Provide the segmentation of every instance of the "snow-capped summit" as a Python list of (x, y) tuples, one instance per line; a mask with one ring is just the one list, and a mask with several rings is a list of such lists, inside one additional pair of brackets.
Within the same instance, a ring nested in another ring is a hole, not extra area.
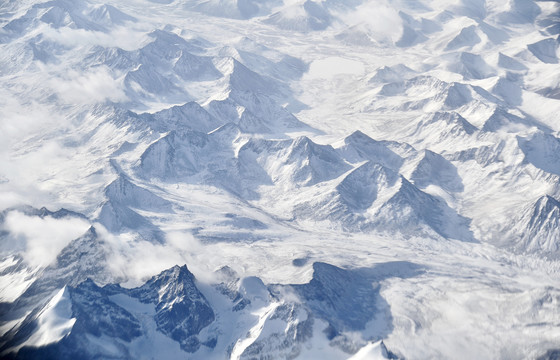
[(514, 237), (514, 247), (520, 251), (535, 252), (545, 254), (553, 258), (558, 258), (560, 252), (560, 248), (558, 227), (560, 220), (560, 202), (549, 194), (541, 197), (535, 202), (525, 209), (520, 220), (514, 226), (514, 231), (511, 232)]

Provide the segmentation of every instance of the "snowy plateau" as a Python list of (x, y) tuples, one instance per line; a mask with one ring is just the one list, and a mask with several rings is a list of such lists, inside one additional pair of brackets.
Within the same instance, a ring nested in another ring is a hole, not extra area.
[(507, 0), (0, 0), (0, 359), (354, 359), (560, 359), (560, 1)]

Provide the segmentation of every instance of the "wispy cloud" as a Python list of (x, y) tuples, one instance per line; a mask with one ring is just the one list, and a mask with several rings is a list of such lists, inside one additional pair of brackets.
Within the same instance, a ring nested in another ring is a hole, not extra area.
[(121, 82), (113, 78), (109, 71), (105, 68), (95, 68), (97, 69), (84, 73), (80, 73), (76, 71), (70, 71), (63, 77), (57, 77), (53, 78), (49, 81), (49, 85), (59, 96), (63, 103), (78, 104), (85, 104), (96, 103), (108, 100), (117, 102), (126, 100), (126, 96)]
[(80, 29), (73, 29), (65, 27), (57, 29), (50, 27), (45, 27), (41, 29), (42, 34), (44, 38), (62, 45), (70, 47), (87, 47), (91, 46), (116, 47), (126, 50), (135, 50), (148, 40), (146, 33), (140, 29), (121, 26), (115, 27), (112, 31), (107, 33), (103, 32)]
[(339, 14), (340, 17), (346, 25), (351, 26), (360, 25), (366, 28), (370, 36), (380, 42), (389, 40), (393, 42), (397, 41), (402, 36), (402, 20), (399, 15), (397, 10), (385, 0), (378, 0), (374, 1), (368, 1), (357, 7), (355, 11)]
[(187, 264), (190, 270), (202, 281), (211, 281), (213, 276), (212, 269), (204, 268), (199, 268), (201, 263), (200, 258), (208, 255), (203, 245), (188, 232), (172, 232), (166, 235), (166, 243), (162, 244), (147, 241), (132, 233), (116, 234), (110, 233), (100, 224), (95, 223), (95, 226), (99, 235), (108, 246), (110, 255), (108, 262), (109, 269), (116, 277), (127, 279), (124, 286), (135, 286), (140, 285), (147, 279), (173, 266)]
[(9, 248), (21, 251), (26, 262), (33, 267), (40, 266), (45, 266), (53, 262), (62, 249), (72, 240), (77, 238), (86, 232), (90, 225), (87, 221), (77, 218), (70, 218), (56, 219), (48, 216), (43, 218), (35, 216), (30, 216), (18, 211), (12, 211), (7, 214), (2, 228), (9, 233), (6, 240), (2, 244), (3, 251)]

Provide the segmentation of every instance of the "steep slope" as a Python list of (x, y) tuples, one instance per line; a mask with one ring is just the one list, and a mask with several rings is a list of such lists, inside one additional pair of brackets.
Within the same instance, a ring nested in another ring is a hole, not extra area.
[[(186, 266), (177, 266), (154, 277), (141, 287), (133, 289), (127, 292), (129, 296), (137, 299), (143, 303), (155, 305), (155, 320), (158, 330), (179, 342), (182, 349), (188, 352), (194, 352), (202, 345), (197, 337), (201, 330), (214, 321), (214, 314), (208, 302), (195, 285), (195, 278)], [(208, 339), (206, 345), (211, 347), (215, 339)]]
[[(106, 242), (100, 238), (95, 229), (91, 227), (84, 235), (72, 241), (62, 250), (54, 262), (34, 275), (31, 283), (14, 302), (3, 304), (3, 312), (0, 318), (3, 324), (9, 323), (11, 326), (2, 338), (2, 347), (10, 346), (21, 341), (21, 333), (29, 335), (29, 327), (35, 327), (34, 317), (38, 311), (37, 306), (50, 308), (46, 303), (57, 291), (66, 286), (75, 286), (87, 279), (92, 278), (99, 282), (104, 283), (114, 280), (114, 277), (108, 269), (111, 255), (110, 248)], [(36, 335), (36, 338), (42, 336)]]
[(341, 141), (340, 146), (335, 145), (337, 150), (345, 160), (354, 163), (366, 160), (379, 163), (386, 167), (397, 171), (401, 166), (403, 162), (402, 158), (388, 147), (386, 143), (374, 140), (360, 131), (356, 131)]
[(348, 173), (331, 192), (305, 199), (302, 203), (297, 204), (294, 209), (294, 214), (296, 218), (320, 220), (327, 220), (348, 230), (363, 230), (367, 224), (371, 221), (370, 208), (374, 208), (385, 201), (387, 197), (397, 189), (399, 177), (397, 173), (373, 162), (367, 162)]
[(171, 206), (170, 202), (159, 197), (151, 192), (132, 183), (125, 175), (121, 174), (118, 178), (106, 187), (105, 192), (107, 200), (101, 208), (97, 220), (109, 230), (113, 232), (120, 232), (128, 230), (135, 230), (143, 236), (161, 241), (162, 234), (160, 230), (156, 227), (146, 218), (133, 209), (145, 210), (147, 211), (168, 213), (172, 212)]
[(399, 190), (378, 210), (371, 225), (382, 229), (392, 230), (399, 229), (400, 232), (412, 234), (418, 231), (423, 233), (425, 225), (444, 238), (449, 238), (467, 241), (474, 241), (473, 234), (469, 228), (470, 220), (458, 214), (452, 209), (447, 204), (444, 200), (421, 191), (405, 179), (401, 177)]
[(560, 145), (560, 140), (553, 135), (538, 131), (525, 138), (518, 137), (519, 146), (525, 155), (525, 160), (535, 166), (549, 173), (560, 175), (560, 159), (559, 155)]
[(249, 140), (239, 151), (239, 156), (242, 161), (248, 162), (252, 160), (259, 164), (269, 176), (273, 183), (285, 186), (307, 186), (335, 178), (350, 168), (330, 145), (318, 145), (306, 137), (299, 137), (292, 140), (277, 141), (263, 140)]
[(150, 122), (151, 125), (160, 132), (166, 132), (172, 130), (186, 130), (188, 129), (205, 133), (210, 132), (225, 124), (213, 117), (196, 102), (189, 102), (182, 105), (162, 110), (153, 114), (153, 118)]
[(411, 134), (414, 138), (418, 138), (421, 144), (428, 147), (444, 148), (459, 144), (469, 144), (473, 142), (474, 136), (478, 129), (470, 123), (458, 113), (454, 111), (446, 111), (444, 112), (439, 112), (421, 117)]
[(520, 219), (513, 224), (510, 233), (513, 238), (513, 245), (516, 250), (523, 252), (544, 254), (553, 258), (558, 258), (560, 248), (558, 227), (560, 219), (560, 203), (554, 197), (547, 195), (540, 198), (533, 204), (525, 209), (521, 215)]
[[(196, 280), (186, 266), (176, 266), (153, 277), (139, 288), (127, 289), (112, 284), (101, 288), (89, 279), (74, 287), (62, 287), (45, 306), (41, 306), (29, 315), (20, 329), (2, 349), (5, 356), (14, 357), (14, 350), (18, 350), (16, 358), (40, 358), (46, 354), (59, 358), (109, 356), (119, 358), (129, 358), (142, 353), (141, 341), (156, 338), (155, 330), (163, 335), (147, 353), (175, 356), (193, 354), (197, 357), (215, 348), (222, 334), (202, 331), (217, 321), (216, 316), (229, 316), (227, 312), (216, 314), (205, 297), (198, 288)], [(372, 285), (373, 277), (360, 271), (346, 270), (324, 263), (315, 263), (313, 280), (303, 285), (266, 285), (257, 277), (231, 279), (227, 288), (223, 282), (217, 286), (223, 297), (240, 317), (240, 324), (260, 327), (248, 344), (240, 345), (246, 340), (241, 338), (229, 347), (233, 357), (246, 358), (265, 352), (279, 356), (297, 356), (307, 347), (314, 346), (310, 341), (316, 328), (314, 318), (327, 320), (325, 334), (316, 334), (326, 341), (335, 339), (334, 344), (345, 352), (354, 353), (358, 343), (345, 335), (346, 331), (363, 328), (379, 305), (377, 288)], [(353, 305), (349, 311), (347, 294), (354, 295)], [(234, 305), (237, 297), (244, 298), (244, 306)], [(289, 341), (279, 338), (282, 334), (278, 329), (287, 332)], [(287, 291), (292, 291), (301, 298), (296, 301)], [(236, 297), (226, 300), (231, 290)], [(257, 319), (250, 315), (259, 314)], [(375, 337), (384, 336), (379, 332)]]
[(209, 112), (224, 122), (236, 122), (243, 131), (259, 133), (281, 132), (306, 128), (305, 124), (301, 123), (296, 117), (279, 104), (274, 98), (282, 86), (279, 82), (262, 76), (249, 69), (234, 58), (226, 58), (220, 62), (220, 67), (225, 76), (226, 86), (221, 95), (214, 99), (210, 99), (206, 106)]
[[(186, 268), (177, 266), (154, 277), (141, 287), (128, 290), (115, 285), (100, 288), (92, 280), (87, 280), (75, 287), (64, 288), (36, 315), (30, 315), (12, 341), (2, 350), (11, 349), (15, 345), (21, 348), (17, 357), (32, 358), (41, 358), (46, 354), (59, 358), (71, 358), (77, 356), (82, 358), (105, 357), (130, 358), (134, 353), (125, 345), (144, 337), (152, 335), (151, 323), (141, 315), (143, 311), (148, 311), (157, 330), (179, 343), (182, 350), (192, 353), (198, 349), (201, 345), (196, 335), (214, 320), (214, 314), (203, 295), (196, 288), (193, 275)], [(54, 311), (69, 319), (65, 323), (63, 335), (52, 341), (45, 340), (41, 333), (48, 331), (44, 318)], [(134, 300), (145, 306), (134, 305)], [(56, 307), (64, 307), (59, 312)], [(103, 346), (100, 339), (106, 342)], [(38, 342), (34, 339), (44, 339)]]
[(423, 188), (431, 184), (439, 186), (446, 191), (455, 192), (462, 192), (464, 189), (460, 176), (458, 175), (456, 167), (440, 155), (428, 150), (425, 150), (422, 160), (420, 161), (411, 175), (411, 179), (417, 187)]

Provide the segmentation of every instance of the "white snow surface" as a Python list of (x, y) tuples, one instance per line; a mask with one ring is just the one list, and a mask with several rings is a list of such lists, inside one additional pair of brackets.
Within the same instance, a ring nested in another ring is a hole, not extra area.
[[(216, 314), (215, 323), (202, 330), (205, 335), (217, 333), (217, 344), (188, 355), (155, 325), (153, 307), (121, 294), (109, 299), (139, 318), (145, 333), (126, 345), (132, 357), (190, 357), (194, 359), (244, 359), (250, 346), (262, 340), (271, 357), (285, 356), (272, 340), (286, 335), (306, 317), (279, 320), (272, 315), (282, 304), (268, 299), (267, 284), (307, 284), (313, 277), (313, 262), (323, 262), (346, 269), (371, 269), (396, 261), (416, 264), (422, 271), (409, 276), (405, 265), (390, 267), (377, 281), (380, 301), (365, 328), (345, 330), (342, 339), (327, 339), (328, 321), (317, 318), (313, 324), (313, 338), (295, 347), (302, 359), (384, 359), (390, 354), (409, 359), (534, 359), (560, 348), (560, 80), (559, 5), (558, 1), (508, 0), (351, 0), (184, 1), (172, 0), (7, 0), (0, 5), (0, 302), (16, 304), (31, 286), (70, 258), (87, 268), (89, 252), (81, 248), (71, 257), (63, 251), (92, 226), (96, 229), (96, 265), (105, 271), (86, 275), (106, 284), (108, 276), (125, 287), (136, 287), (166, 268), (187, 263)], [(74, 320), (66, 287), (54, 296), (46, 290), (33, 334), (12, 349), (57, 343), (72, 331)], [(220, 281), (215, 271), (227, 264), (242, 278), (236, 290), (252, 303), (244, 311), (232, 313), (229, 301), (212, 286)], [(30, 304), (0, 319), (0, 339), (23, 324), (33, 308)], [(27, 213), (24, 207), (71, 210), (84, 216)], [(112, 339), (92, 338), (90, 344), (107, 345)]]
[(65, 287), (56, 294), (41, 312), (37, 318), (37, 330), (31, 334), (23, 345), (37, 347), (48, 345), (59, 341), (70, 333), (74, 324), (76, 319), (72, 318), (71, 301), (69, 297), (68, 291)]
[(388, 356), (387, 350), (384, 345), (382, 341), (377, 342), (368, 344), (362, 348), (355, 354), (347, 360), (377, 360), (390, 359)]

